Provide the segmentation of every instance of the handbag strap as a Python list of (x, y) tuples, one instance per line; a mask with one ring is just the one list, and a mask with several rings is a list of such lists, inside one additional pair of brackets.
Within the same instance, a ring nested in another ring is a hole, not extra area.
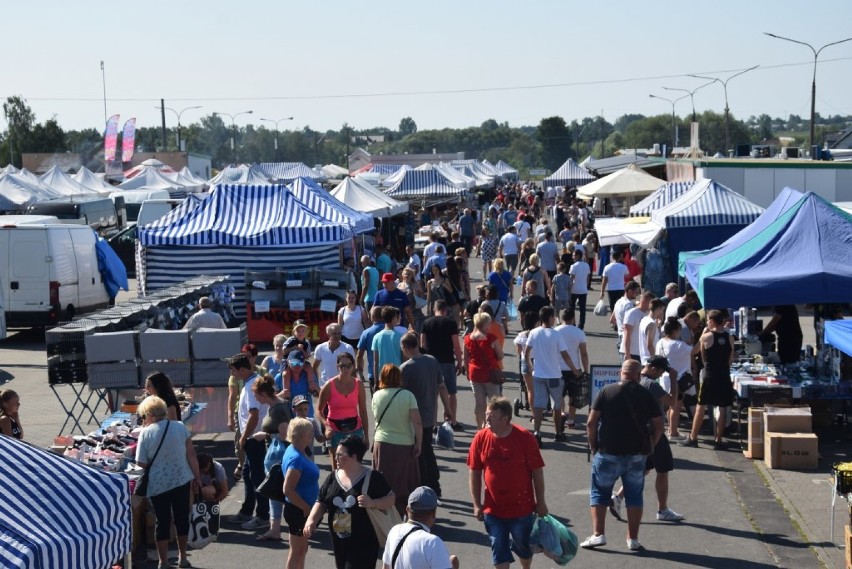
[(414, 524), (414, 527), (403, 536), (398, 543), (393, 553), (390, 568), (394, 569), (397, 559), (401, 551), (403, 545), (407, 538), (412, 534), (417, 531), (423, 530), (422, 529), (419, 524)]
[[(382, 420), (389, 408), (391, 404), (394, 399), (402, 390), (402, 388), (397, 388), (397, 392), (395, 392), (384, 409), (382, 413), (376, 423), (375, 431), (377, 431)], [(368, 475), (369, 478), (369, 472)]]
[(146, 470), (149, 470), (153, 464), (163, 444), (170, 425), (171, 421), (167, 420), (163, 435), (160, 440), (159, 444), (153, 456), (147, 465)]

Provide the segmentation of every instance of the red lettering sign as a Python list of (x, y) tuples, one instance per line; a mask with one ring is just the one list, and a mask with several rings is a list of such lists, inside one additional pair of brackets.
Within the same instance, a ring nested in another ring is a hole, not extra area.
[(247, 331), (250, 342), (271, 342), (276, 334), (292, 335), (292, 325), (296, 320), (301, 319), (305, 321), (309, 327), (307, 336), (314, 346), (327, 340), (326, 328), (329, 324), (337, 322), (337, 313), (324, 312), (317, 309), (313, 309), (302, 311), (292, 311), (286, 308), (270, 307), (269, 312), (255, 312), (253, 303), (248, 303), (247, 308)]

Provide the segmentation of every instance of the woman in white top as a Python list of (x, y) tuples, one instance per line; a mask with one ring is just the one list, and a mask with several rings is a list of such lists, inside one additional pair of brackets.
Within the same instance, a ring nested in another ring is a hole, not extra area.
[[(684, 438), (678, 431), (678, 423), (684, 394), (678, 391), (678, 379), (691, 372), (691, 357), (692, 347), (679, 339), (682, 327), (677, 318), (668, 318), (663, 327), (664, 336), (657, 343), (655, 349), (656, 355), (661, 355), (667, 358), (671, 367), (676, 371), (677, 377), (669, 377), (669, 386), (665, 385), (666, 374), (660, 379), (662, 383), (675, 398), (675, 404), (669, 409), (669, 431), (668, 438), (679, 440)], [(689, 394), (694, 394), (696, 389), (694, 385), (685, 392)]]
[(357, 345), (361, 334), (370, 324), (367, 311), (357, 304), (358, 298), (357, 294), (353, 289), (347, 292), (347, 304), (338, 311), (338, 323), (341, 327), (342, 333), (342, 341), (357, 349)]

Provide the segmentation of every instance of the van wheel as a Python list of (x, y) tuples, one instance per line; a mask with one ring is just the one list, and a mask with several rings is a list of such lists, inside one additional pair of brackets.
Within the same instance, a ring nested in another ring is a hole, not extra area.
[(73, 319), (76, 314), (76, 310), (74, 306), (69, 304), (66, 308), (66, 315), (68, 320), (69, 320)]

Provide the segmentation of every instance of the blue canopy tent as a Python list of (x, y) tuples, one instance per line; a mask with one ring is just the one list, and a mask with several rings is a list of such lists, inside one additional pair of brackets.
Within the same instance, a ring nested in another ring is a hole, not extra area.
[(669, 267), (673, 274), (677, 274), (678, 257), (681, 251), (690, 251), (717, 246), (754, 221), (764, 210), (730, 189), (709, 179), (698, 180), (692, 189), (661, 209), (652, 212), (651, 219), (667, 231), (667, 244)]
[(351, 229), (353, 233), (358, 234), (366, 233), (374, 230), (375, 226), (372, 216), (358, 212), (332, 196), (318, 184), (309, 178), (297, 178), (288, 187), (294, 195), (310, 209), (322, 217), (345, 225)]
[(227, 166), (214, 177), (208, 181), (210, 187), (221, 184), (243, 184), (262, 185), (271, 183), (270, 175), (259, 166), (255, 164), (250, 165)]
[(575, 187), (584, 185), (595, 180), (595, 177), (584, 168), (579, 165), (572, 159), (568, 158), (564, 164), (555, 172), (543, 180), (544, 186), (554, 186)]
[(3, 497), (0, 501), (0, 566), (25, 569), (61, 569), (67, 567), (78, 569), (104, 569), (124, 557), (130, 552), (132, 535), (129, 486), (126, 475), (105, 473), (9, 437), (0, 436), (0, 492)]
[(696, 282), (692, 283), (705, 307), (756, 306), (814, 303), (844, 303), (849, 301), (852, 284), (852, 216), (840, 210), (815, 194), (808, 192), (800, 200), (754, 237), (728, 253), (698, 268)]
[(303, 163), (299, 162), (276, 162), (274, 163), (261, 163), (259, 165), (269, 176), (274, 181), (288, 184), (299, 178), (307, 178), (316, 181), (326, 181), (326, 176), (322, 172), (309, 167)]
[(388, 176), (397, 172), (402, 169), (412, 169), (412, 167), (407, 164), (377, 164), (373, 163), (368, 166), (360, 170), (359, 172), (371, 172), (382, 175)]
[(409, 170), (391, 187), (386, 191), (387, 195), (396, 199), (409, 201), (418, 200), (424, 200), (430, 203), (438, 203), (458, 200), (465, 191), (457, 187), (438, 170), (432, 168), (424, 170)]
[(785, 212), (795, 205), (801, 198), (803, 194), (797, 190), (785, 187), (771, 205), (752, 223), (720, 245), (709, 250), (680, 252), (678, 262), (678, 275), (686, 277), (691, 283), (695, 280), (700, 267), (724, 255), (755, 237)]
[(269, 184), (264, 185), (221, 185), (214, 187), (209, 197), (195, 204), (188, 201), (158, 221), (138, 229), (139, 249), (137, 256), (137, 272), (141, 294), (179, 283), (197, 274), (228, 274), (235, 289), (234, 305), (237, 317), (245, 317), (244, 270), (259, 271), (278, 269), (292, 270), (310, 267), (339, 269), (341, 265), (340, 245), (354, 236), (347, 225), (323, 217), (312, 210), (284, 185)]
[(691, 189), (695, 185), (696, 181), (680, 181), (678, 182), (669, 182), (664, 184), (654, 192), (630, 207), (629, 213), (630, 217), (641, 217), (650, 216), (653, 211), (660, 209), (672, 202)]
[[(386, 177), (381, 181), (381, 185), (388, 188), (394, 185), (404, 176), (405, 172), (412, 170), (413, 168), (406, 164), (405, 165), (401, 165), (395, 170), (391, 172), (384, 168), (379, 168), (379, 170), (371, 170), (372, 172), (376, 172)], [(397, 166), (395, 165), (375, 165), (378, 166)]]
[(831, 345), (852, 357), (852, 320), (848, 319), (840, 320), (826, 321), (824, 325), (824, 338), (826, 343)]

